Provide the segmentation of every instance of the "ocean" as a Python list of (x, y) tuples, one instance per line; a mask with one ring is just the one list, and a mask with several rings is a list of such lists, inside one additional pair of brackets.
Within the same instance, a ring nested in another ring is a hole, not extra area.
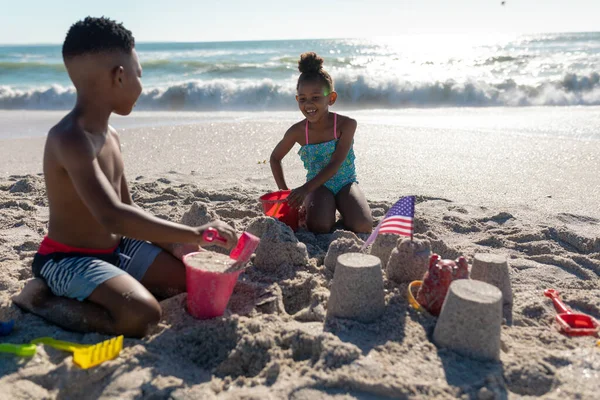
[[(192, 43), (139, 43), (136, 47), (142, 64), (144, 91), (137, 104), (139, 110), (190, 111), (247, 111), (294, 110), (298, 57), (304, 51), (315, 51), (325, 59), (324, 66), (334, 78), (335, 88), (339, 95), (338, 105), (346, 109), (384, 109), (458, 107), (502, 107), (600, 105), (600, 33), (550, 33), (533, 35), (491, 36), (421, 35), (367, 39), (341, 39)], [(33, 45), (29, 46), (0, 46), (0, 109), (64, 110), (72, 107), (75, 96), (62, 62), (60, 45)]]

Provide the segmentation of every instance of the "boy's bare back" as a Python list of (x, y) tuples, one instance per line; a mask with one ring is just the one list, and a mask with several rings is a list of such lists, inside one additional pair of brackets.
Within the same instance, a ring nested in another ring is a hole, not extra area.
[(131, 203), (129, 194), (123, 171), (123, 162), (120, 149), (120, 142), (116, 131), (110, 126), (105, 133), (93, 134), (86, 132), (80, 124), (75, 113), (71, 112), (66, 117), (50, 130), (45, 146), (43, 166), (50, 211), (48, 237), (74, 247), (102, 249), (114, 247), (119, 241), (120, 237), (106, 230), (83, 201), (67, 170), (67, 166), (77, 163), (79, 167), (91, 171), (79, 171), (80, 173), (93, 172), (98, 180), (110, 186), (107, 190), (112, 191), (121, 202)]

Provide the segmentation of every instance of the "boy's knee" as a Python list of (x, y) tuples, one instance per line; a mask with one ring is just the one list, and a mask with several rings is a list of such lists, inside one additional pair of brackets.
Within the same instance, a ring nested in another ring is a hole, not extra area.
[(129, 337), (142, 337), (146, 336), (150, 329), (158, 324), (162, 315), (162, 311), (160, 306), (156, 300), (152, 299), (154, 301), (142, 301), (133, 303), (116, 318), (116, 328), (119, 333)]

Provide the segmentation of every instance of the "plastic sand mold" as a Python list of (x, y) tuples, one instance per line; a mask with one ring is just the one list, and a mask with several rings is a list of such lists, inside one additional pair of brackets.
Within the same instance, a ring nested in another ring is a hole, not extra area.
[(412, 292), (413, 288), (418, 289), (423, 283), (423, 281), (418, 280), (416, 281), (412, 281), (408, 286), (408, 290), (407, 288), (408, 293), (407, 295), (409, 303), (414, 309), (421, 312), (425, 311), (425, 310), (416, 300)]
[(117, 357), (122, 349), (123, 345), (123, 335), (92, 345), (75, 343), (57, 340), (49, 337), (44, 337), (32, 340), (32, 343), (48, 345), (54, 348), (61, 350), (68, 351), (73, 353), (73, 362), (84, 370), (98, 365), (106, 361), (111, 360)]

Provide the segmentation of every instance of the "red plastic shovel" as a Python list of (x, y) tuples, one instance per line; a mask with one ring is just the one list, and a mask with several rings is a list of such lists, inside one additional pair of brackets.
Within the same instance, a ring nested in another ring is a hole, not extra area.
[(556, 323), (557, 321), (559, 331), (565, 334), (575, 336), (594, 335), (598, 334), (600, 327), (600, 323), (592, 317), (588, 315), (580, 313), (574, 313), (560, 300), (558, 291), (554, 289), (546, 289), (543, 294), (552, 299), (554, 306), (558, 313), (556, 316)]
[(214, 228), (210, 227), (203, 232), (203, 240), (210, 243), (214, 241), (215, 240), (219, 241), (226, 244), (227, 240), (226, 239), (219, 235), (218, 231)]

